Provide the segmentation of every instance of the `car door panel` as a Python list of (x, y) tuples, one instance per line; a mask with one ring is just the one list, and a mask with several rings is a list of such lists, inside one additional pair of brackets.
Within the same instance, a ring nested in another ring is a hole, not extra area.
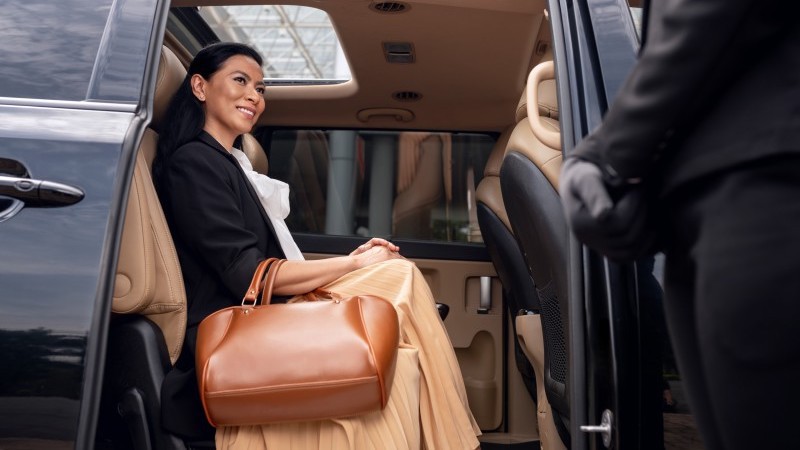
[[(10, 363), (0, 374), (0, 442), (15, 448), (92, 448), (99, 400), (114, 269), (133, 154), (147, 119), (145, 86), (153, 80), (154, 42), (160, 39), (166, 5), (156, 0), (131, 0), (108, 2), (82, 0), (56, 5), (41, 0), (11, 1), (3, 11), (23, 32), (9, 46), (0, 77), (15, 80), (14, 89), (4, 90), (0, 102), (0, 170), (6, 184), (5, 196), (0, 195), (0, 227), (0, 359)], [(38, 181), (62, 184), (78, 193), (69, 201), (43, 201), (35, 186)], [(43, 13), (57, 7), (64, 9), (63, 14)], [(22, 57), (29, 58), (26, 64), (17, 64)]]
[[(431, 289), (434, 299), (449, 306), (449, 312), (444, 323), (460, 364), (471, 409), (481, 430), (497, 430), (503, 423), (504, 358), (503, 354), (504, 340), (502, 288), (491, 263), (486, 261), (469, 261), (413, 258), (409, 257), (421, 271)], [(481, 277), (487, 277), (490, 284), (489, 297), (491, 307), (485, 312), (479, 312), (481, 305)], [(309, 259), (317, 259), (336, 255), (314, 253), (304, 255)]]
[[(106, 282), (109, 246), (113, 243), (117, 216), (114, 212), (115, 196), (122, 144), (134, 115), (130, 113), (87, 111), (45, 111), (41, 108), (0, 107), (0, 117), (13, 114), (14, 121), (0, 121), (0, 156), (23, 164), (32, 178), (62, 183), (79, 188), (86, 196), (78, 203), (63, 207), (24, 207), (0, 225), (3, 238), (0, 247), (0, 290), (4, 299), (0, 304), (0, 330), (5, 336), (4, 353), (10, 353), (4, 360), (16, 361), (14, 369), (0, 372), (0, 405), (0, 436), (21, 438), (42, 435), (65, 441), (74, 441), (89, 356), (89, 340), (95, 331), (94, 314), (108, 314), (108, 305), (101, 300)], [(77, 118), (81, 128), (75, 128), (73, 119), (58, 121), (59, 114)], [(35, 138), (8, 137), (30, 135)]]

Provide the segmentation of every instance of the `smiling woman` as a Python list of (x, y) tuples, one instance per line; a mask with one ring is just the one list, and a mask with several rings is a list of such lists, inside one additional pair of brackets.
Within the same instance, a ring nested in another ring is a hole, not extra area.
[[(259, 62), (249, 56), (235, 55), (226, 60), (220, 69), (207, 79), (200, 74), (194, 74), (190, 80), (192, 92), (203, 105), (205, 116), (204, 129), (226, 148), (231, 148), (236, 137), (250, 131), (265, 107), (263, 74)], [(239, 114), (233, 114), (234, 109)]]
[[(400, 255), (398, 246), (376, 237), (344, 256), (305, 261), (282, 220), (288, 215), (289, 186), (263, 175), (254, 176), (251, 166), (233, 142), (252, 129), (264, 109), (261, 57), (250, 47), (236, 43), (216, 43), (197, 53), (183, 82), (168, 110), (166, 126), (155, 167), (155, 182), (174, 241), (186, 287), (188, 314), (185, 343), (173, 369), (166, 375), (162, 386), (163, 426), (172, 432), (190, 438), (206, 438), (216, 433), (217, 448), (236, 449), (281, 448), (318, 449), (330, 444), (334, 448), (371, 448), (420, 449), (472, 449), (478, 447), (479, 428), (468, 408), (465, 386), (454, 351), (440, 318), (430, 290), (419, 269)], [(399, 314), (400, 346), (388, 401), (383, 410), (352, 417), (334, 417), (321, 421), (210, 429), (200, 404), (195, 363), (198, 325), (211, 313), (239, 303), (259, 262), (272, 257), (288, 259), (275, 279), (273, 293), (288, 297), (323, 288), (344, 296), (375, 295), (390, 300)]]

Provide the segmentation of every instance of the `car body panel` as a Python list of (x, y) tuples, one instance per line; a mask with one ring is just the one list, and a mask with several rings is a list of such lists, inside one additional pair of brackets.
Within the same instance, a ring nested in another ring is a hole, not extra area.
[[(159, 44), (166, 5), (155, 0), (124, 0), (105, 4), (89, 0), (78, 0), (58, 5), (40, 1), (16, 2), (7, 5), (22, 34), (10, 55), (34, 55), (45, 64), (2, 70), (4, 78), (28, 77), (12, 93), (19, 97), (0, 97), (0, 158), (23, 166), (31, 179), (62, 183), (79, 189), (85, 194), (79, 202), (65, 207), (35, 207), (30, 201), (0, 222), (0, 326), (2, 359), (12, 364), (0, 374), (0, 442), (25, 448), (92, 448), (97, 415), (114, 271), (134, 153), (149, 115), (147, 106), (154, 79), (155, 44)], [(71, 64), (77, 60), (89, 62), (89, 71), (79, 72)], [(8, 197), (2, 197), (1, 207), (12, 205)], [(60, 31), (55, 25), (66, 23), (67, 29)], [(61, 78), (73, 81), (59, 84)]]

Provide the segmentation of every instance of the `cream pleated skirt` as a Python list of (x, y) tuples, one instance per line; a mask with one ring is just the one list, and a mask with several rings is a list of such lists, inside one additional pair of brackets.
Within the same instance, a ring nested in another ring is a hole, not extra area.
[(239, 427), (219, 427), (216, 434), (216, 447), (221, 450), (369, 450), (373, 449), (400, 450), (457, 450), (478, 448), (480, 431), (469, 409), (462, 377), (452, 346), (437, 312), (430, 290), (421, 273), (412, 262), (397, 259), (377, 264), (350, 273), (323, 287), (344, 296), (359, 295), (377, 295), (392, 301), (399, 316), (401, 337), (392, 389), (386, 406), (383, 410), (359, 416), (321, 421), (286, 423)]

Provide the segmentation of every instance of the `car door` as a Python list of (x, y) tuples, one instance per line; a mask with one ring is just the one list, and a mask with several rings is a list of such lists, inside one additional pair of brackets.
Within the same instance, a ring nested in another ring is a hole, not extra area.
[(0, 376), (0, 446), (15, 448), (92, 448), (99, 399), (114, 270), (134, 152), (148, 119), (149, 94), (154, 83), (152, 69), (160, 43), (167, 4), (154, 0), (73, 0), (55, 3), (42, 0), (12, 0), (2, 5), (3, 62), (0, 66), (0, 288), (0, 358), (5, 364)]
[[(572, 236), (569, 251), (569, 313), (572, 322), (570, 328), (570, 396), (572, 449), (625, 448), (642, 448), (636, 443), (639, 418), (637, 408), (640, 392), (636, 370), (627, 364), (635, 361), (636, 342), (625, 337), (636, 317), (623, 314), (629, 311), (632, 268), (614, 265), (583, 247)], [(559, 91), (563, 146), (566, 157), (581, 138), (600, 123), (603, 113), (635, 61), (638, 40), (634, 32), (627, 4), (623, 1), (599, 1), (587, 0), (579, 2), (549, 1), (549, 9), (554, 37), (554, 52)]]
[[(570, 244), (570, 261), (571, 373), (572, 449), (682, 448), (699, 449), (703, 447), (682, 394), (680, 376), (671, 353), (662, 304), (663, 255), (649, 256), (630, 264), (615, 264), (580, 244), (572, 237)], [(562, 113), (562, 137), (566, 155), (591, 130), (599, 125), (602, 117), (636, 61), (642, 25), (642, 11), (637, 1), (613, 0), (586, 0), (578, 2), (548, 1), (552, 22), (557, 77), (559, 81), (559, 103)]]

